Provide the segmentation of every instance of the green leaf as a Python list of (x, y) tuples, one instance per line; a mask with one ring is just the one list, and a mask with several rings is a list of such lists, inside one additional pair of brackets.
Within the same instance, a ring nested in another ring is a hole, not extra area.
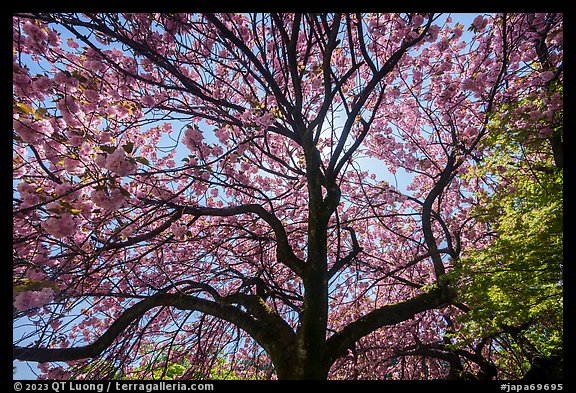
[(100, 145), (99, 148), (102, 151), (109, 153), (113, 153), (116, 149), (115, 147), (106, 145)]
[(71, 204), (70, 206), (70, 203), (62, 200), (59, 201), (60, 206), (61, 206), (66, 209), (69, 210), (73, 208)]
[(41, 120), (45, 118), (47, 113), (47, 109), (42, 107), (39, 107), (34, 113), (34, 118), (37, 120)]
[(28, 114), (28, 115), (36, 113), (35, 112), (35, 110), (31, 107), (25, 104), (19, 102), (15, 104), (15, 110), (21, 113)]
[(32, 280), (24, 280), (24, 284), (13, 287), (13, 291), (14, 295), (15, 295), (23, 291), (36, 291), (40, 290), (44, 288), (50, 288), (56, 293), (60, 292), (60, 288), (55, 283), (45, 280), (38, 280), (40, 281)]
[(143, 157), (135, 157), (135, 159), (136, 161), (149, 166), (150, 164), (149, 160), (147, 158)]
[(134, 146), (133, 142), (127, 142), (126, 144), (122, 145), (122, 147), (125, 151), (125, 152), (129, 154), (132, 153)]
[(74, 70), (71, 74), (72, 77), (76, 78), (79, 82), (84, 83), (85, 83), (89, 80), (87, 78), (83, 76), (76, 70)]

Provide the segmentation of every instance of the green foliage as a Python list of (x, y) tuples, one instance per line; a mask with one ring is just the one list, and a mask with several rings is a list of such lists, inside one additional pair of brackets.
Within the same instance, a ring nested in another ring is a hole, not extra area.
[(121, 370), (112, 362), (105, 360), (95, 360), (86, 365), (80, 367), (81, 373), (88, 375), (98, 375), (107, 379), (122, 380), (140, 380), (144, 378), (154, 380), (175, 380), (179, 379), (200, 380), (234, 380), (257, 379), (267, 379), (268, 374), (266, 369), (265, 364), (255, 368), (252, 364), (245, 364), (244, 368), (254, 371), (261, 370), (258, 372), (253, 372), (248, 376), (237, 370), (225, 356), (220, 355), (214, 358), (212, 364), (205, 368), (199, 368), (189, 360), (185, 358), (173, 361), (167, 361), (167, 357), (163, 354), (158, 354), (153, 364), (138, 367), (127, 373)]
[(495, 333), (508, 326), (532, 325), (529, 335), (542, 335), (541, 350), (548, 352), (551, 348), (561, 346), (562, 300), (562, 265), (563, 261), (562, 248), (563, 241), (562, 173), (542, 176), (541, 181), (546, 180), (547, 187), (543, 188), (526, 177), (514, 181), (515, 191), (507, 194), (503, 193), (492, 199), (482, 208), (485, 219), (494, 219), (492, 224), (498, 236), (489, 248), (473, 251), (460, 260), (461, 267), (452, 274), (457, 274), (466, 290), (460, 292), (462, 301), (473, 309), (464, 317), (465, 327), (471, 334), (479, 329), (484, 336)]
[[(240, 380), (247, 379), (238, 372), (233, 369), (228, 361), (222, 357), (218, 357), (213, 365), (207, 374), (199, 370), (195, 371), (192, 376), (192, 379), (196, 379), (217, 380)], [(256, 377), (252, 379), (263, 379)]]
[[(209, 371), (198, 369), (191, 371), (189, 370), (194, 367), (190, 362), (184, 359), (180, 362), (169, 362), (168, 365), (159, 365), (152, 370), (152, 374), (149, 378), (156, 380), (170, 380), (179, 379), (185, 375), (187, 379), (196, 380), (235, 380), (242, 379), (238, 374), (224, 358), (218, 356)], [(130, 376), (124, 379), (140, 379), (137, 371), (134, 376)]]
[[(494, 154), (475, 170), (472, 176), (481, 176), (499, 185), (493, 194), (486, 196), (476, 208), (475, 212), (482, 223), (492, 230), (494, 238), (488, 247), (469, 251), (457, 261), (457, 268), (450, 273), (451, 279), (459, 283), (459, 300), (472, 310), (461, 317), (462, 327), (457, 334), (465, 344), (479, 337), (492, 337), (512, 327), (524, 327), (523, 335), (542, 354), (547, 356), (562, 349), (563, 275), (563, 174), (561, 169), (555, 167), (548, 138), (534, 138), (532, 130), (524, 129), (508, 130), (501, 121), (507, 116), (502, 116), (492, 124), (498, 129), (485, 141)], [(558, 130), (561, 124), (552, 124), (551, 129)]]
[[(171, 363), (164, 367), (159, 367), (153, 370), (151, 379), (158, 380), (162, 379), (165, 380), (172, 380), (176, 379), (184, 374), (187, 369), (184, 365), (175, 363)], [(127, 379), (132, 379), (131, 377)]]

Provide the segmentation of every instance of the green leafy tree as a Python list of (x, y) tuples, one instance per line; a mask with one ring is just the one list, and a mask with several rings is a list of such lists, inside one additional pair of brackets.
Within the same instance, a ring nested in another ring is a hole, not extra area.
[(208, 369), (199, 368), (188, 359), (182, 358), (178, 361), (167, 361), (166, 357), (161, 357), (151, 366), (145, 366), (135, 369), (131, 374), (125, 374), (117, 371), (112, 363), (105, 361), (96, 361), (86, 366), (81, 367), (78, 371), (80, 375), (96, 375), (108, 378), (122, 380), (141, 380), (143, 375), (149, 375), (146, 379), (159, 380), (176, 380), (180, 379), (203, 380), (258, 380), (269, 379), (272, 369), (271, 363), (260, 360), (257, 362), (252, 362), (244, 364), (244, 372), (240, 372), (233, 364), (231, 360), (222, 355), (218, 355), (214, 357)]
[[(528, 105), (539, 108), (546, 104), (542, 101), (530, 100), (509, 106), (493, 123), (494, 131), (486, 143), (495, 153), (478, 168), (475, 175), (484, 178), (489, 183), (498, 184), (494, 192), (486, 194), (484, 201), (475, 208), (481, 221), (490, 228), (494, 237), (488, 247), (473, 250), (457, 261), (458, 268), (450, 274), (460, 282), (459, 297), (467, 311), (460, 319), (463, 325), (458, 334), (462, 344), (470, 344), (474, 337), (499, 338), (503, 352), (511, 349), (521, 353), (522, 359), (518, 366), (521, 375), (527, 372), (524, 378), (561, 378), (561, 366), (563, 298), (563, 181), (562, 163), (554, 146), (554, 138), (562, 138), (562, 111), (556, 111), (553, 123), (548, 124), (551, 134), (544, 138), (533, 133), (531, 127), (513, 128), (509, 126), (509, 114), (519, 107)], [(560, 85), (549, 85), (550, 95), (563, 93)]]

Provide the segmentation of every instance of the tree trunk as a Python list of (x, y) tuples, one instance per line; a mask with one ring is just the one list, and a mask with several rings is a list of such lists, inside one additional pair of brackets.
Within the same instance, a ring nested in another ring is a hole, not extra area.
[(311, 357), (310, 352), (302, 347), (303, 343), (301, 342), (289, 350), (276, 357), (273, 361), (276, 373), (279, 380), (327, 380), (328, 374), (331, 364), (327, 361), (327, 356), (315, 356), (314, 352)]

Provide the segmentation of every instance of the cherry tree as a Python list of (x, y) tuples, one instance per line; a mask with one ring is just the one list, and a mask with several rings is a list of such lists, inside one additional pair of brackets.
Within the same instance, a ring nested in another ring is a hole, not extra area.
[[(38, 362), (45, 378), (162, 378), (173, 364), (185, 365), (179, 378), (207, 377), (215, 364), (225, 364), (236, 376), (287, 379), (401, 379), (522, 377), (524, 371), (510, 364), (503, 375), (498, 358), (507, 358), (493, 335), (458, 345), (458, 318), (472, 307), (462, 303), (450, 272), (468, 252), (491, 245), (491, 225), (475, 216), (474, 207), (498, 188), (489, 173), (477, 171), (495, 153), (485, 141), (507, 115), (508, 124), (526, 129), (562, 159), (562, 130), (553, 119), (562, 107), (562, 94), (549, 86), (562, 83), (562, 14), (514, 14), (478, 15), (468, 27), (443, 14), (119, 14), (21, 13), (13, 16), (14, 325), (29, 327), (14, 343), (13, 359)], [(410, 180), (405, 188), (395, 179), (401, 176)]]

